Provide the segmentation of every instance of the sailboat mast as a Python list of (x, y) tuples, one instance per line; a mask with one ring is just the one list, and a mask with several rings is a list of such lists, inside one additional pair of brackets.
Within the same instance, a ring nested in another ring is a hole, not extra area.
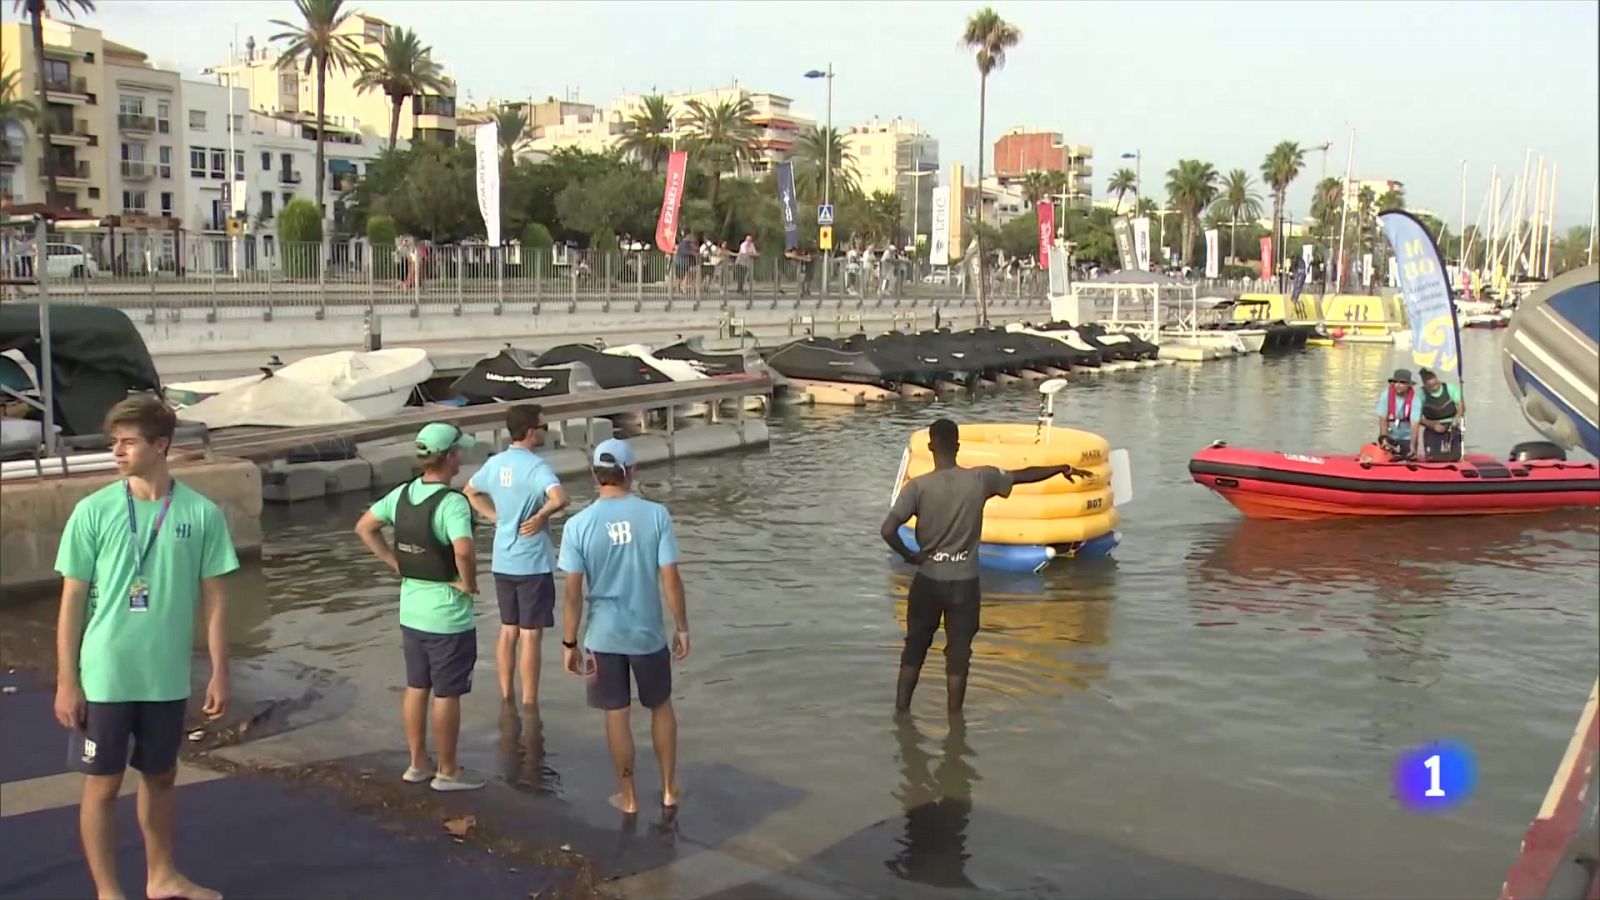
[(1458, 237), (1458, 288), (1466, 277), (1466, 254), (1467, 246), (1466, 239), (1467, 179), (1467, 161), (1463, 159), (1461, 167), (1460, 215)]
[(1545, 242), (1541, 270), (1543, 277), (1547, 280), (1552, 274), (1551, 255), (1553, 240), (1554, 214), (1556, 195), (1556, 186), (1559, 163), (1553, 160), (1550, 180), (1548, 200), (1546, 206), (1546, 223), (1544, 229)]
[(1340, 234), (1334, 293), (1339, 294), (1345, 269), (1345, 242), (1350, 196), (1350, 186), (1353, 169), (1353, 158), (1356, 140), (1356, 130), (1352, 127), (1350, 131), (1350, 139), (1347, 155), (1347, 166), (1343, 186), (1341, 201)]

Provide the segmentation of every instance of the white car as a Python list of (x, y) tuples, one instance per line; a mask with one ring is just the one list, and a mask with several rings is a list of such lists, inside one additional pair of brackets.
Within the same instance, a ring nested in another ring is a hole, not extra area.
[(92, 278), (98, 274), (98, 267), (94, 259), (81, 248), (73, 244), (51, 242), (46, 245), (48, 260), (48, 276), (53, 280), (76, 278)]

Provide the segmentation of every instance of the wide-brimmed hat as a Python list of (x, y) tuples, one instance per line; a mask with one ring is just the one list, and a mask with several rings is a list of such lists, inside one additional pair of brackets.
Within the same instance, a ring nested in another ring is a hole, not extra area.
[(1410, 370), (1405, 368), (1397, 368), (1389, 379), (1391, 383), (1397, 383), (1414, 384), (1413, 376)]

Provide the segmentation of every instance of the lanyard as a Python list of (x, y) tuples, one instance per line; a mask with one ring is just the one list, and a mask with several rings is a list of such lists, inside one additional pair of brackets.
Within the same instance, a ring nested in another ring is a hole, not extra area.
[(177, 484), (174, 478), (171, 485), (141, 553), (138, 542), (138, 530), (135, 505), (130, 486), (124, 482), (128, 513), (128, 520), (130, 532), (130, 544), (135, 556), (137, 574), (142, 578), (144, 564), (154, 545), (171, 505)]

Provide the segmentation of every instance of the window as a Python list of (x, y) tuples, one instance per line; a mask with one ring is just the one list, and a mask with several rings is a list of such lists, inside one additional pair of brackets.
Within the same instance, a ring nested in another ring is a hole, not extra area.
[(291, 153), (281, 153), (280, 158), (281, 165), (280, 168), (281, 175), (286, 179), (294, 173), (293, 157)]
[(235, 134), (243, 131), (243, 116), (240, 114), (235, 114), (230, 117), (231, 129)]
[(262, 171), (269, 172), (272, 170), (272, 154), (269, 152), (261, 152), (261, 159)]
[(206, 149), (198, 147), (189, 147), (189, 167), (191, 177), (204, 178), (206, 174)]
[[(99, 199), (101, 195), (99, 187), (90, 187), (88, 190), (88, 197), (91, 199)], [(75, 194), (71, 196), (75, 198)]]
[(157, 103), (157, 111), (156, 115), (158, 132), (164, 134), (169, 133), (170, 129), (170, 101), (160, 99)]
[(163, 146), (158, 149), (159, 157), (159, 177), (166, 179), (172, 178), (172, 147)]
[(173, 193), (169, 192), (163, 192), (160, 194), (161, 216), (171, 218), (173, 211)]
[(143, 144), (129, 144), (125, 142), (121, 144), (121, 161), (126, 162), (143, 163), (145, 159), (145, 148)]
[(295, 195), (291, 192), (282, 192), (281, 195), (282, 204), (286, 207), (293, 201)]
[(128, 95), (124, 94), (119, 96), (119, 113), (123, 115), (131, 115), (136, 116), (143, 115), (143, 97), (139, 95)]
[(243, 150), (236, 150), (234, 153), (234, 164), (232, 172), (234, 178), (238, 179), (243, 177), (245, 170), (245, 155)]
[(197, 110), (191, 109), (188, 114), (189, 126), (192, 130), (202, 131), (206, 130), (206, 112), (203, 110)]
[(271, 191), (262, 191), (261, 195), (260, 214), (263, 219), (271, 219), (274, 214), (274, 205), (273, 207), (274, 196)]
[(226, 175), (226, 169), (227, 155), (225, 150), (217, 149), (210, 150), (210, 177), (214, 179), (224, 179)]
[(147, 193), (143, 190), (123, 191), (122, 197), (123, 211), (132, 213), (143, 214), (147, 211)]
[(63, 89), (70, 86), (71, 81), (69, 64), (64, 61), (47, 58), (44, 62), (46, 83), (49, 87)]

